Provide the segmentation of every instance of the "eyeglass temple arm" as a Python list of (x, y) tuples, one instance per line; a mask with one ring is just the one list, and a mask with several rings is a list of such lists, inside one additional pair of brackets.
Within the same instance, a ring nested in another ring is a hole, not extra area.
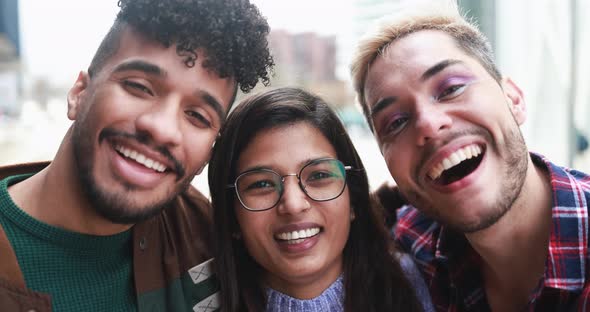
[(345, 166), (344, 169), (347, 170), (360, 172), (365, 170), (364, 169), (356, 168), (351, 167), (353, 166)]

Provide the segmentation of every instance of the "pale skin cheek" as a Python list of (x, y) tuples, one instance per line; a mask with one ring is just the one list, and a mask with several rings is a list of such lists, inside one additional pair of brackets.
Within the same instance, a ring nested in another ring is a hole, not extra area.
[(390, 155), (391, 151), (390, 147), (390, 143), (385, 142), (384, 144), (380, 139), (379, 141), (380, 150), (385, 160), (387, 161), (390, 159), (388, 159)]
[[(390, 173), (396, 182), (401, 191), (404, 195), (412, 204), (424, 207), (430, 207), (429, 201), (420, 194), (420, 188), (411, 181), (409, 177), (410, 173), (410, 163), (409, 159), (402, 157), (389, 157), (385, 156), (385, 161), (388, 167)], [(395, 154), (389, 154), (391, 151), (384, 155), (397, 155)]]

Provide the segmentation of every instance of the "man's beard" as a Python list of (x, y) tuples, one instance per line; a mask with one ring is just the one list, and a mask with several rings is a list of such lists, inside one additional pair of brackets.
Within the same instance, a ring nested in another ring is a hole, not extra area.
[[(494, 203), (484, 203), (490, 205), (485, 215), (481, 217), (475, 222), (463, 222), (457, 219), (453, 216), (443, 215), (441, 209), (436, 207), (436, 204), (427, 205), (428, 201), (420, 199), (423, 196), (413, 191), (408, 192), (407, 200), (422, 212), (452, 229), (462, 233), (473, 233), (490, 227), (503, 217), (511, 208), (520, 195), (526, 176), (529, 156), (526, 147), (524, 139), (516, 123), (514, 128), (508, 133), (504, 147), (506, 157), (503, 158), (505, 166), (503, 169), (503, 175), (499, 176), (497, 181), (502, 183)], [(486, 131), (485, 135), (489, 142), (493, 142), (491, 134)], [(496, 145), (497, 150), (499, 153), (501, 147)]]
[[(133, 192), (135, 188), (134, 185), (124, 184), (124, 191), (118, 192), (109, 192), (98, 185), (93, 175), (94, 163), (93, 142), (90, 138), (87, 129), (83, 128), (83, 122), (74, 127), (73, 132), (72, 139), (74, 158), (81, 188), (89, 203), (99, 215), (114, 223), (121, 224), (134, 224), (152, 217), (158, 214), (164, 209), (172, 204), (178, 194), (184, 191), (189, 187), (191, 180), (188, 176), (183, 177), (181, 181), (177, 185), (176, 189), (163, 198), (154, 200), (141, 206), (137, 206), (129, 196), (129, 192)], [(184, 173), (183, 168), (179, 171)]]
[(493, 225), (505, 215), (513, 206), (519, 197), (526, 179), (528, 160), (529, 156), (526, 147), (524, 139), (518, 127), (508, 134), (506, 142), (505, 149), (507, 151), (503, 176), (499, 179), (501, 184), (497, 200), (493, 207), (493, 210), (481, 219), (479, 223), (450, 226), (463, 233), (474, 233), (485, 229)]

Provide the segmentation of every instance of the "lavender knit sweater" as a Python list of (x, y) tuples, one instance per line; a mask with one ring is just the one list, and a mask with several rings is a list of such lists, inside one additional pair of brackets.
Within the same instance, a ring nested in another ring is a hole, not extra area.
[[(343, 279), (342, 274), (336, 281), (321, 294), (317, 297), (311, 299), (303, 300), (294, 298), (270, 288), (266, 289), (267, 301), (266, 312), (344, 312), (344, 290)], [(428, 290), (423, 279), (414, 262), (407, 254), (402, 254), (399, 259), (401, 266), (410, 282), (414, 288), (417, 296), (422, 305), (425, 312), (430, 312), (434, 310)]]

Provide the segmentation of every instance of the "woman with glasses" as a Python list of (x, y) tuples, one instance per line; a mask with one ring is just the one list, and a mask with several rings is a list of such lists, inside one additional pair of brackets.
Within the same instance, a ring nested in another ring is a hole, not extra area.
[[(369, 194), (368, 180), (362, 164), (343, 126), (333, 111), (319, 98), (299, 89), (282, 88), (260, 94), (246, 99), (231, 113), (214, 148), (209, 168), (209, 184), (214, 210), (216, 249), (216, 268), (221, 287), (222, 311), (417, 311), (432, 309), (423, 281), (408, 257), (402, 268), (385, 226), (381, 210), (374, 203)], [(427, 302), (421, 305), (417, 297)]]

